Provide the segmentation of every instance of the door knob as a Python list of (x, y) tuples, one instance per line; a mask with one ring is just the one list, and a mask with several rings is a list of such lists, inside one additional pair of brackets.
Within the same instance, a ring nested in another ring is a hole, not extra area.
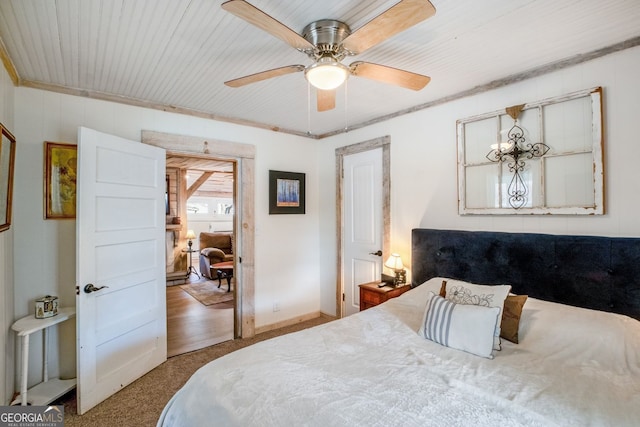
[(104, 288), (108, 288), (108, 286), (105, 286), (95, 287), (92, 283), (88, 284), (84, 287), (84, 291), (85, 293), (89, 293), (93, 292), (98, 291)]
[(372, 252), (370, 253), (371, 255), (382, 256), (382, 254), (383, 254), (381, 250), (376, 251), (378, 252)]

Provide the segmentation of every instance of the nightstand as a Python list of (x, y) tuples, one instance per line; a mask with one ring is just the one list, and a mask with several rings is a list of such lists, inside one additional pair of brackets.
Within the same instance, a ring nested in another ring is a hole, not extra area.
[(360, 291), (360, 311), (373, 307), (390, 299), (398, 296), (411, 289), (411, 286), (408, 284), (395, 288), (391, 286), (378, 287), (382, 283), (377, 281), (359, 285)]

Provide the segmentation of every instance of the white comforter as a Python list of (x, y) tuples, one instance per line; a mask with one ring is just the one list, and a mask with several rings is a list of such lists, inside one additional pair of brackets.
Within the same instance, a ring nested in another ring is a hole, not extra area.
[(215, 360), (199, 370), (166, 406), (158, 423), (162, 426), (489, 426), (640, 426), (640, 322), (624, 316), (570, 307), (529, 298), (524, 307), (520, 330), (520, 345), (503, 340), (502, 350), (491, 360), (441, 346), (419, 337), (417, 333), (428, 291), (438, 292), (441, 280), (437, 278), (386, 303), (344, 319), (256, 344)]

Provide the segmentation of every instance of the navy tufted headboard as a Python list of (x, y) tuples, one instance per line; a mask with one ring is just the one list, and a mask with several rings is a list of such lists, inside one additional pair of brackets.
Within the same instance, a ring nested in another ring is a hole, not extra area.
[(513, 293), (530, 295), (535, 298), (577, 306), (624, 314), (640, 319), (640, 238), (622, 238), (491, 232), (483, 232), (425, 229), (413, 229), (412, 234), (412, 281), (416, 286), (433, 277), (442, 276), (482, 284), (511, 284)]

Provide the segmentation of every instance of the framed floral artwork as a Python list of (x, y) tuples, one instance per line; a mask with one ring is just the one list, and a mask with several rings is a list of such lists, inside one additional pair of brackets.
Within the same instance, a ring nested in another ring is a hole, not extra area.
[(65, 143), (45, 142), (45, 164), (44, 168), (45, 182), (45, 219), (72, 219), (76, 217), (76, 188), (77, 166), (77, 145)]

